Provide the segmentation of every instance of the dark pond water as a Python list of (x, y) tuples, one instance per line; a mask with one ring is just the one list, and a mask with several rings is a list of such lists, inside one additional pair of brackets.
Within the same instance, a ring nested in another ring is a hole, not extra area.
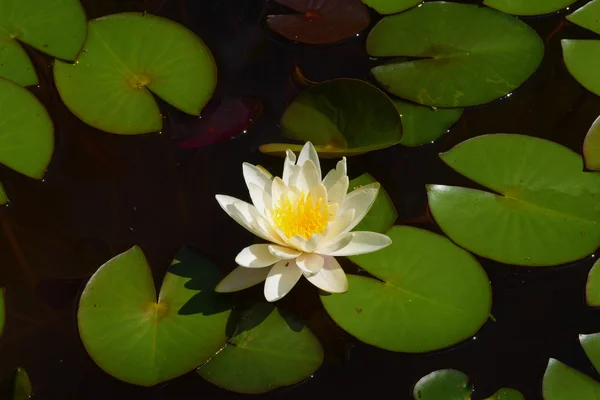
[[(281, 159), (259, 154), (258, 145), (280, 139), (278, 121), (286, 105), (302, 89), (293, 72), (298, 67), (309, 80), (320, 81), (337, 77), (354, 77), (369, 80), (370, 62), (364, 51), (366, 32), (343, 43), (318, 47), (291, 43), (269, 32), (264, 25), (264, 15), (279, 8), (262, 0), (83, 0), (89, 18), (121, 11), (148, 11), (179, 21), (201, 36), (213, 52), (219, 67), (219, 85), (209, 110), (224, 101), (248, 97), (262, 101), (265, 111), (245, 133), (231, 140), (199, 149), (177, 149), (174, 140), (190, 136), (199, 129), (197, 120), (162, 104), (166, 129), (160, 134), (124, 138), (93, 130), (72, 116), (59, 101), (51, 79), (50, 60), (32, 51), (41, 79), (41, 87), (32, 89), (50, 111), (57, 128), (56, 153), (43, 184), (22, 177), (3, 167), (0, 176), (11, 196), (12, 204), (0, 210), (0, 286), (6, 286), (9, 314), (6, 331), (0, 343), (0, 375), (20, 365), (29, 370), (37, 399), (64, 399), (142, 398), (146, 399), (239, 398), (202, 380), (194, 372), (154, 388), (141, 388), (123, 383), (102, 372), (88, 357), (78, 337), (76, 326), (76, 302), (84, 281), (104, 261), (138, 243), (142, 247), (152, 265), (158, 283), (181, 243), (192, 243), (226, 270), (232, 269), (235, 254), (254, 239), (221, 211), (213, 197), (216, 192), (247, 198), (241, 174), (241, 162), (259, 163), (280, 174)], [(338, 330), (322, 314), (315, 289), (303, 283), (281, 303), (309, 320), (325, 345), (328, 362), (307, 382), (266, 396), (291, 398), (382, 396), (401, 400), (411, 398), (412, 385), (422, 376), (438, 368), (459, 368), (474, 380), (477, 400), (506, 385), (522, 391), (528, 399), (541, 399), (541, 381), (549, 357), (556, 358), (600, 380), (578, 343), (578, 333), (600, 332), (600, 311), (585, 306), (584, 287), (593, 256), (579, 262), (556, 268), (529, 269), (514, 267), (480, 259), (494, 287), (493, 312), (497, 322), (488, 322), (475, 337), (446, 350), (422, 355), (395, 354), (361, 344)], [(436, 155), (471, 137), (487, 133), (519, 133), (548, 138), (579, 152), (585, 133), (600, 111), (600, 99), (582, 88), (568, 73), (561, 59), (560, 39), (593, 37), (582, 29), (564, 22), (565, 13), (525, 19), (547, 43), (546, 59), (530, 81), (507, 98), (488, 105), (467, 110), (457, 125), (436, 143), (418, 148), (395, 147), (349, 159), (349, 171), (352, 178), (368, 171), (379, 180), (392, 197), (399, 212), (398, 223), (439, 231), (427, 218), (425, 184), (436, 183), (471, 186), (475, 185), (443, 165)], [(260, 298), (260, 288), (241, 295)]]

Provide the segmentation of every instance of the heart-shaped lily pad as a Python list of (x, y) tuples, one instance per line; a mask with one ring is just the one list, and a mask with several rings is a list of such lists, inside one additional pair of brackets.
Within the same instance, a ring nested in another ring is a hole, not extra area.
[[(0, 78), (0, 134), (0, 163), (26, 176), (37, 179), (42, 179), (52, 157), (54, 147), (53, 124), (45, 108), (31, 92), (6, 79)], [(5, 204), (8, 200), (4, 191), (0, 186), (0, 204)]]
[(597, 73), (600, 69), (600, 40), (578, 40), (564, 39), (561, 41), (563, 52), (563, 56), (566, 67), (572, 76), (583, 86), (588, 90), (599, 96), (600, 96), (600, 74)]
[(600, 171), (600, 117), (598, 117), (592, 125), (585, 138), (583, 148), (583, 152), (587, 169), (593, 170)]
[[(306, 89), (297, 96), (285, 111), (281, 121), (282, 134), (287, 138), (304, 142), (311, 141), (322, 158), (338, 158), (344, 155), (348, 156), (362, 154), (367, 152), (392, 146), (399, 143), (402, 137), (402, 127), (400, 117), (392, 101), (381, 90), (366, 82), (360, 80), (343, 78), (324, 82)], [(270, 154), (285, 155), (285, 149), (300, 151), (302, 145), (295, 145), (274, 143), (261, 146), (259, 151)]]
[(206, 361), (222, 347), (226, 340), (226, 328), (230, 307), (228, 298), (213, 291), (221, 277), (216, 267), (207, 260), (186, 247), (179, 251), (166, 275), (157, 301), (152, 274), (142, 251), (136, 246), (111, 260), (98, 269), (87, 284), (82, 294), (79, 306), (78, 319), (79, 332), (86, 350), (99, 367), (117, 379), (138, 385), (151, 386), (176, 377), (194, 369)]
[(216, 83), (216, 68), (211, 54), (200, 38), (184, 27), (172, 21), (148, 14), (132, 13), (121, 13), (89, 21), (88, 37), (83, 50), (74, 64), (57, 61), (55, 65), (55, 78), (57, 87), (63, 101), (74, 114), (88, 124), (98, 129), (117, 134), (138, 134), (159, 131), (162, 127), (161, 113), (153, 97), (153, 93), (171, 105), (189, 114), (198, 115), (213, 93)]
[(267, 19), (268, 26), (277, 33), (290, 40), (310, 44), (319, 44), (334, 43), (356, 35), (366, 28), (370, 22), (370, 18), (367, 8), (358, 0), (275, 0), (276, 2), (293, 10), (295, 14), (269, 15)]
[(202, 377), (218, 386), (235, 392), (256, 394), (268, 392), (279, 387), (295, 384), (311, 376), (323, 362), (323, 350), (319, 341), (304, 324), (301, 320), (276, 308), (272, 304), (258, 303), (242, 315), (238, 322), (236, 330), (223, 349), (208, 362), (197, 370)]
[(560, 145), (546, 140), (522, 135), (508, 134), (493, 134), (480, 136), (466, 141), (440, 156), (445, 163), (458, 172), (495, 193), (467, 188), (438, 185), (428, 186), (429, 204), (432, 215), (441, 228), (454, 242), (478, 255), (508, 264), (528, 266), (548, 266), (571, 262), (591, 254), (600, 244), (600, 173), (583, 171), (583, 160), (579, 155)]
[(494, 8), (506, 13), (523, 16), (527, 16), (540, 15), (552, 13), (566, 8), (578, 0), (529, 0), (525, 1), (503, 0), (484, 0), (484, 5)]
[(593, 0), (566, 17), (569, 21), (582, 27), (590, 30), (596, 33), (600, 34), (600, 0)]
[(373, 76), (385, 89), (398, 96), (425, 105), (440, 107), (461, 107), (483, 104), (499, 98), (513, 91), (532, 75), (542, 60), (544, 52), (543, 40), (528, 25), (511, 16), (495, 10), (477, 5), (460, 4), (447, 2), (429, 2), (403, 13), (383, 18), (370, 32), (367, 42), (368, 54), (375, 57), (411, 57), (411, 59), (396, 59), (372, 69)]
[[(369, 231), (373, 232), (384, 233), (389, 230), (396, 220), (398, 215), (393, 202), (384, 188), (380, 186), (378, 194), (374, 202), (366, 216), (362, 220), (354, 229), (354, 231)], [(377, 182), (370, 174), (366, 173), (350, 181), (349, 186), (349, 191), (356, 190), (358, 187), (368, 185)]]
[(352, 257), (353, 261), (378, 279), (362, 276), (348, 275), (349, 289), (347, 293), (334, 295), (322, 294), (321, 299), (327, 312), (340, 327), (363, 342), (392, 351), (415, 353), (431, 351), (451, 346), (473, 335), (487, 319), (491, 308), (491, 288), (486, 274), (474, 257), (444, 237), (428, 231), (406, 226), (394, 226), (387, 233), (393, 244), (377, 252)]
[(600, 259), (594, 263), (592, 268), (589, 273), (586, 285), (586, 298), (587, 304), (593, 307), (600, 307)]
[(31, 61), (17, 40), (52, 56), (67, 60), (74, 60), (81, 49), (87, 35), (87, 20), (83, 9), (78, 0), (0, 0), (0, 76), (11, 80), (22, 86), (34, 85), (38, 83), (37, 75)]
[(424, 0), (362, 0), (365, 4), (374, 9), (381, 14), (393, 14), (404, 11), (417, 5), (421, 3)]
[(32, 387), (31, 382), (27, 373), (23, 368), (18, 368), (6, 376), (4, 376), (0, 382), (0, 398), (7, 400), (29, 400), (32, 394)]
[(447, 132), (448, 129), (458, 121), (464, 111), (459, 108), (440, 108), (436, 109), (401, 100), (393, 100), (401, 117), (403, 128), (403, 135), (400, 144), (411, 147), (431, 143)]

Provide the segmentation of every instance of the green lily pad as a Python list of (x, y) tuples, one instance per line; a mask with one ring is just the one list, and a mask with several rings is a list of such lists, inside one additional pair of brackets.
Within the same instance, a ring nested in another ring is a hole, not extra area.
[[(366, 82), (360, 80), (343, 78), (324, 82), (306, 89), (297, 96), (285, 111), (281, 121), (282, 135), (289, 139), (305, 142), (311, 141), (322, 158), (356, 155), (392, 146), (399, 143), (402, 137), (402, 127), (400, 117), (392, 101), (381, 90)], [(295, 145), (274, 143), (261, 146), (259, 151), (270, 154), (285, 155), (285, 150), (300, 151), (302, 145)]]
[(600, 34), (600, 0), (593, 0), (566, 17), (570, 21), (575, 24), (599, 34)]
[(544, 44), (540, 37), (525, 23), (513, 17), (495, 10), (477, 5), (460, 4), (447, 2), (429, 2), (403, 13), (383, 18), (370, 32), (367, 42), (368, 54), (375, 57), (405, 57), (418, 58), (413, 60), (397, 59), (372, 69), (373, 76), (385, 89), (398, 96), (421, 104), (439, 107), (462, 107), (484, 104), (509, 94), (529, 78), (535, 71), (543, 58)]
[(474, 257), (444, 237), (428, 231), (406, 226), (394, 226), (387, 233), (393, 244), (377, 252), (353, 257), (353, 261), (376, 278), (353, 275), (348, 275), (349, 289), (347, 293), (334, 295), (322, 294), (321, 300), (327, 312), (340, 327), (363, 342), (392, 351), (416, 353), (438, 350), (455, 344), (473, 335), (487, 319), (491, 308), (491, 288), (486, 274)]
[(491, 7), (503, 12), (510, 14), (524, 16), (542, 15), (552, 13), (566, 8), (578, 0), (530, 0), (526, 1), (514, 0), (484, 0), (484, 5)]
[(502, 388), (495, 393), (490, 397), (485, 400), (525, 400), (525, 398), (522, 393), (514, 389), (510, 388)]
[(16, 370), (4, 377), (0, 382), (0, 398), (8, 400), (29, 400), (32, 394), (32, 387), (31, 382), (27, 373), (23, 368), (17, 368)]
[(583, 148), (583, 152), (585, 160), (586, 166), (588, 169), (593, 170), (600, 171), (600, 116), (592, 125), (585, 138)]
[(5, 205), (9, 202), (8, 197), (6, 193), (2, 184), (0, 182), (0, 206)]
[(473, 385), (469, 377), (460, 371), (449, 369), (433, 371), (419, 380), (414, 387), (413, 394), (415, 400), (469, 400), (473, 391)]
[(478, 255), (508, 264), (528, 266), (546, 266), (562, 264), (583, 258), (597, 249), (600, 243), (600, 173), (583, 172), (583, 161), (579, 155), (556, 143), (533, 137), (511, 134), (493, 134), (480, 136), (466, 141), (440, 156), (445, 163), (458, 172), (495, 193), (467, 188), (438, 185), (428, 185), (429, 204), (432, 215), (441, 228), (454, 242)]
[(67, 60), (74, 60), (82, 47), (87, 35), (87, 19), (79, 0), (27, 0), (0, 0), (0, 76), (13, 81), (22, 86), (34, 85), (38, 83), (37, 75), (29, 57), (17, 41), (20, 41), (51, 56)]
[(240, 393), (257, 394), (268, 392), (277, 388), (295, 384), (311, 376), (323, 362), (323, 350), (319, 341), (298, 318), (282, 312), (271, 304), (259, 303), (241, 315), (235, 332), (224, 348), (207, 363), (196, 370), (203, 378), (216, 385), (225, 389)]
[(550, 360), (544, 375), (542, 388), (544, 400), (595, 400), (600, 398), (600, 384), (590, 377), (570, 367), (555, 359)]
[(362, 0), (365, 4), (374, 9), (380, 14), (393, 14), (404, 11), (417, 5), (421, 3), (424, 0)]
[(98, 129), (117, 134), (138, 134), (159, 131), (162, 127), (162, 116), (152, 93), (187, 114), (198, 115), (213, 93), (216, 83), (216, 67), (210, 51), (198, 37), (184, 27), (172, 21), (148, 14), (132, 13), (123, 13), (108, 16), (90, 21), (88, 37), (83, 50), (74, 64), (57, 61), (55, 65), (55, 79), (60, 96), (69, 109), (84, 122)]
[(579, 40), (563, 39), (561, 42), (563, 50), (563, 56), (566, 67), (570, 73), (580, 84), (593, 93), (600, 96), (600, 76), (597, 72), (600, 68), (600, 40)]
[(445, 133), (453, 125), (458, 121), (464, 111), (459, 108), (444, 108), (435, 109), (413, 103), (400, 100), (394, 100), (394, 103), (401, 117), (403, 128), (403, 135), (400, 144), (411, 147), (415, 146), (419, 146), (430, 143), (436, 140)]
[(81, 296), (78, 314), (78, 323), (81, 339), (88, 353), (100, 368), (117, 379), (137, 385), (151, 386), (176, 377), (192, 370), (206, 361), (220, 349), (227, 339), (226, 328), (230, 307), (228, 298), (213, 291), (221, 277), (216, 267), (207, 260), (185, 247), (179, 251), (166, 275), (157, 301), (155, 288), (151, 271), (140, 248), (136, 246), (111, 260), (98, 269), (87, 284)]
[(594, 263), (592, 268), (589, 273), (586, 285), (586, 300), (588, 305), (594, 307), (600, 307), (600, 259)]
[(49, 164), (52, 156), (54, 147), (53, 124), (43, 105), (38, 101), (36, 97), (27, 90), (8, 80), (0, 78), (0, 130), (0, 162), (10, 168), (31, 178), (42, 179)]
[[(378, 194), (370, 210), (363, 219), (354, 229), (356, 231), (369, 231), (381, 233), (384, 233), (389, 230), (396, 220), (398, 215), (393, 203), (393, 202), (384, 188), (380, 186)], [(369, 174), (366, 173), (350, 181), (349, 186), (349, 191), (355, 190), (356, 188), (378, 182)]]

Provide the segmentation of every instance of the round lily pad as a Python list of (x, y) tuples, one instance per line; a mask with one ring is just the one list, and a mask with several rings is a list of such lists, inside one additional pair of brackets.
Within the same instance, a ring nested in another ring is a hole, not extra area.
[(418, 353), (436, 350), (453, 345), (473, 335), (487, 319), (491, 308), (491, 288), (486, 274), (474, 257), (444, 237), (428, 231), (406, 226), (394, 226), (387, 233), (393, 244), (375, 253), (351, 257), (354, 262), (378, 279), (362, 276), (348, 275), (349, 289), (347, 293), (332, 295), (322, 294), (321, 299), (327, 312), (340, 327), (363, 342), (392, 351)]
[(414, 387), (413, 394), (415, 400), (469, 400), (473, 391), (473, 385), (468, 376), (460, 371), (449, 369), (433, 371), (419, 380)]
[(593, 0), (566, 17), (570, 21), (575, 24), (599, 34), (600, 34), (600, 0)]
[(522, 393), (514, 389), (510, 388), (502, 388), (495, 393), (490, 397), (485, 400), (525, 400), (525, 398)]
[(274, 0), (278, 3), (296, 12), (291, 14), (275, 15), (269, 15), (267, 19), (268, 26), (277, 33), (290, 40), (310, 44), (321, 44), (334, 43), (356, 35), (366, 28), (370, 22), (370, 18), (367, 8), (358, 0), (320, 0), (316, 1), (308, 0)]
[(74, 60), (82, 47), (87, 35), (87, 22), (84, 10), (78, 0), (0, 0), (0, 76), (11, 80), (22, 86), (34, 85), (38, 83), (37, 75), (29, 57), (17, 41), (20, 41), (51, 56), (67, 60)]
[(417, 5), (421, 3), (424, 0), (362, 0), (365, 4), (374, 9), (381, 14), (393, 14), (404, 11)]
[(323, 350), (319, 341), (304, 324), (301, 320), (276, 308), (272, 304), (258, 303), (242, 315), (238, 322), (236, 330), (223, 349), (207, 363), (196, 370), (203, 378), (220, 387), (239, 393), (258, 394), (268, 392), (280, 387), (295, 384), (311, 376), (323, 362)]
[(552, 13), (566, 8), (578, 0), (529, 0), (525, 1), (505, 0), (485, 0), (483, 4), (506, 13), (523, 16), (527, 16), (540, 15)]
[(81, 296), (78, 314), (78, 325), (81, 339), (88, 353), (100, 368), (117, 379), (137, 385), (151, 386), (176, 377), (192, 370), (206, 361), (222, 347), (227, 339), (226, 326), (230, 309), (229, 299), (213, 291), (221, 277), (216, 266), (186, 247), (180, 250), (167, 273), (157, 300), (151, 271), (141, 250), (136, 246), (111, 260), (98, 269), (87, 284)]
[(600, 70), (600, 40), (579, 40), (563, 39), (561, 41), (564, 61), (567, 68), (570, 73), (580, 84), (593, 93), (600, 96), (600, 75), (596, 72)]
[(27, 400), (31, 398), (32, 392), (32, 387), (30, 379), (25, 369), (19, 367), (6, 376), (4, 376), (0, 382), (0, 398), (8, 400)]
[[(376, 199), (366, 215), (358, 225), (352, 230), (357, 231), (369, 231), (373, 232), (384, 233), (389, 230), (396, 220), (398, 215), (393, 202), (384, 188), (380, 186)], [(372, 184), (377, 182), (370, 174), (366, 173), (350, 181), (349, 186), (349, 191), (355, 190), (361, 186)]]
[(448, 129), (458, 121), (464, 111), (460, 108), (438, 108), (436, 109), (401, 100), (394, 100), (394, 103), (401, 117), (403, 128), (403, 135), (400, 144), (411, 147), (431, 143), (447, 132)]
[[(370, 32), (367, 42), (368, 54), (375, 57), (395, 57), (390, 61), (372, 69), (373, 76), (385, 89), (398, 96), (421, 104), (439, 107), (460, 107), (484, 104), (512, 92), (533, 74), (543, 58), (544, 44), (535, 31), (522, 21), (501, 12), (481, 6), (446, 2), (428, 2), (403, 13), (383, 18)], [(402, 56), (412, 59), (397, 59)]]
[(550, 359), (543, 378), (543, 394), (544, 400), (592, 400), (600, 398), (600, 384), (588, 376), (570, 367), (555, 359)]
[(0, 133), (0, 162), (10, 168), (31, 178), (42, 179), (49, 164), (52, 156), (54, 147), (53, 124), (46, 110), (33, 94), (9, 80), (0, 78)]
[(583, 148), (583, 152), (585, 160), (586, 166), (588, 169), (593, 170), (600, 171), (600, 116), (592, 125), (585, 138)]
[(583, 172), (583, 160), (579, 155), (556, 143), (533, 137), (511, 134), (494, 134), (480, 136), (463, 142), (440, 156), (445, 163), (458, 172), (495, 193), (467, 188), (438, 185), (428, 185), (429, 204), (432, 215), (441, 228), (454, 242), (478, 255), (508, 264), (528, 266), (548, 266), (566, 263), (585, 257), (597, 249), (600, 243), (600, 173)]
[(586, 300), (588, 305), (594, 307), (600, 307), (600, 259), (594, 263), (592, 268), (589, 273), (586, 285)]
[(121, 13), (89, 21), (89, 34), (83, 50), (74, 64), (56, 61), (54, 73), (57, 87), (63, 101), (74, 114), (88, 124), (98, 129), (117, 134), (138, 134), (159, 131), (162, 127), (162, 116), (152, 93), (187, 114), (198, 115), (211, 97), (216, 84), (216, 67), (211, 54), (200, 38), (184, 27), (172, 21), (149, 14), (133, 13)]
[[(329, 157), (336, 158), (360, 154), (392, 146), (399, 143), (402, 137), (402, 127), (400, 117), (392, 101), (381, 90), (366, 82), (360, 80), (343, 78), (324, 82), (306, 89), (298, 95), (285, 111), (281, 121), (282, 133), (286, 138), (303, 142), (311, 141), (321, 157)], [(260, 151), (264, 153), (285, 155), (285, 150), (300, 151), (302, 145), (295, 145), (274, 143), (261, 146)]]

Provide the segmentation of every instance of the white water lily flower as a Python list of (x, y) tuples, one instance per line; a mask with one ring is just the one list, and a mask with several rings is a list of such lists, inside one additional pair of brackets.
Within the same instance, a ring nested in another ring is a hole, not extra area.
[(347, 175), (345, 157), (323, 179), (317, 152), (309, 141), (303, 148), (297, 160), (293, 152), (287, 149), (282, 178), (272, 176), (262, 168), (243, 163), (243, 173), (253, 205), (229, 196), (217, 194), (216, 198), (222, 208), (237, 222), (249, 231), (271, 243), (252, 245), (242, 250), (235, 259), (239, 266), (220, 282), (216, 288), (216, 292), (232, 292), (244, 289), (265, 281), (264, 296), (270, 302), (277, 301), (286, 295), (303, 275), (313, 284), (326, 292), (339, 293), (347, 291), (348, 283), (345, 273), (334, 257), (363, 254), (376, 251), (391, 244), (391, 240), (385, 235), (373, 232), (350, 232), (364, 218), (376, 198), (379, 188), (379, 183), (362, 186), (348, 194), (349, 179)]

